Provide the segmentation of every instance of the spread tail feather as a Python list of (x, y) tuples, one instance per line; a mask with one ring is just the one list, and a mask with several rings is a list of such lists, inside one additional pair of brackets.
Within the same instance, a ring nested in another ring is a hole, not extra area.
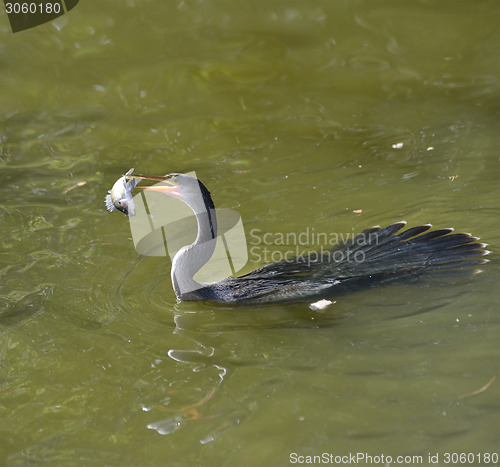
[(411, 280), (422, 276), (436, 278), (448, 278), (478, 272), (473, 267), (489, 261), (483, 257), (490, 253), (478, 239), (467, 233), (454, 234), (452, 229), (430, 230), (432, 226), (428, 224), (401, 231), (407, 222), (398, 222), (383, 229), (376, 227), (365, 230), (349, 241), (340, 244), (322, 254), (314, 253), (306, 257), (298, 257), (269, 264), (247, 274), (227, 281), (229, 287), (237, 282), (239, 293), (232, 296), (236, 301), (244, 298), (247, 302), (264, 303), (287, 301), (293, 299), (308, 300), (314, 297), (322, 297), (329, 298), (369, 287)]
[[(339, 260), (329, 266), (333, 276), (341, 279), (350, 279), (363, 278), (367, 281), (377, 282), (386, 279), (419, 275), (423, 273), (439, 273), (439, 275), (454, 275), (467, 266), (476, 266), (489, 261), (483, 257), (491, 252), (485, 249), (487, 244), (478, 242), (478, 238), (466, 233), (460, 233), (454, 234), (452, 228), (429, 231), (432, 226), (428, 224), (415, 227), (400, 232), (407, 222), (399, 222), (382, 229), (375, 227), (363, 231), (352, 240), (336, 247), (331, 251)], [(326, 262), (320, 269), (323, 276), (326, 272)]]

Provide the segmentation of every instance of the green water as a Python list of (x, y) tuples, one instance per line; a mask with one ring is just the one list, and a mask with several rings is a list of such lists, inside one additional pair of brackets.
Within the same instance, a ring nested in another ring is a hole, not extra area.
[[(291, 453), (307, 455), (363, 453), (388, 456), (417, 455), (428, 465), (428, 454), (462, 453), (500, 453), (500, 358), (499, 271), (495, 252), (500, 251), (499, 185), (500, 9), (497, 1), (221, 1), (85, 1), (55, 22), (13, 35), (4, 14), (0, 15), (0, 346), (0, 465), (289, 465)], [(197, 303), (177, 303), (170, 284), (168, 259), (139, 257), (133, 247), (127, 220), (121, 213), (106, 213), (102, 199), (115, 180), (128, 169), (155, 174), (195, 170), (212, 192), (216, 206), (238, 210), (246, 228), (275, 233), (300, 232), (313, 228), (318, 232), (349, 232), (404, 219), (412, 225), (427, 223), (474, 233), (490, 244), (492, 261), (475, 277), (437, 284), (424, 283), (370, 290), (340, 299), (324, 313), (314, 313), (302, 304), (249, 309), (219, 308)]]

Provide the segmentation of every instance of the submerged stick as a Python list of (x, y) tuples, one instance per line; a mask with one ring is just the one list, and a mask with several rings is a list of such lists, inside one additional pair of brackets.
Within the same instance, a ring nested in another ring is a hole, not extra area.
[(458, 396), (458, 399), (462, 399), (468, 397), (477, 395), (487, 390), (493, 383), (496, 379), (496, 376), (493, 376), (490, 380), (490, 381), (480, 388), (476, 390), (469, 393), (463, 394)]

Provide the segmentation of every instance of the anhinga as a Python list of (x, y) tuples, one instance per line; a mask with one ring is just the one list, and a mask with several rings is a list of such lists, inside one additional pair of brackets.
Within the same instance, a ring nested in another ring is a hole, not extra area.
[[(214, 252), (217, 233), (217, 223), (215, 207), (208, 189), (195, 177), (186, 174), (174, 173), (163, 176), (132, 175), (130, 171), (117, 181), (107, 197), (106, 204), (109, 210), (118, 209), (128, 215), (134, 215), (134, 205), (130, 193), (132, 189), (151, 190), (179, 199), (188, 205), (194, 213), (198, 224), (197, 237), (193, 243), (179, 249), (172, 260), (171, 279), (178, 300), (205, 300), (226, 303), (271, 303), (314, 300), (335, 297), (343, 293), (429, 274), (448, 276), (463, 272), (465, 267), (483, 264), (488, 260), (482, 257), (490, 253), (485, 248), (487, 244), (478, 242), (478, 238), (466, 233), (454, 233), (452, 228), (432, 230), (430, 224), (422, 225), (401, 231), (407, 222), (398, 222), (384, 228), (376, 227), (365, 230), (350, 240), (336, 245), (329, 253), (302, 258), (288, 259), (266, 265), (254, 271), (239, 277), (230, 277), (217, 282), (200, 284), (193, 277), (210, 259)], [(160, 185), (145, 187), (134, 186), (142, 179), (164, 182)]]

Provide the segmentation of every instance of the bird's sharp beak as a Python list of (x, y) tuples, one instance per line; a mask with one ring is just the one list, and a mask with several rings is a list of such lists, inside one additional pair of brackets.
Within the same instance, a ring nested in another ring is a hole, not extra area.
[(171, 196), (179, 197), (182, 195), (177, 191), (178, 185), (171, 180), (172, 176), (171, 175), (161, 176), (152, 176), (138, 175), (134, 175), (134, 179), (135, 178), (150, 180), (154, 181), (161, 182), (161, 184), (152, 186), (142, 187), (135, 186), (135, 190), (152, 191), (161, 192)]
[(168, 175), (163, 176), (159, 176), (139, 175), (130, 175), (130, 178), (137, 178), (142, 179), (155, 181), (162, 182), (168, 182), (168, 180), (172, 178), (172, 175)]

